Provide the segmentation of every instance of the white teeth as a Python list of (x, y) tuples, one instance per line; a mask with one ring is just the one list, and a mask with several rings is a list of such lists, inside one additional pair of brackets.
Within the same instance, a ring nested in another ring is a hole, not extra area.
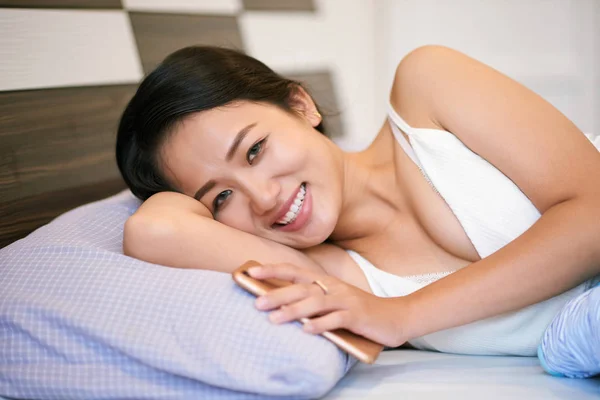
[(277, 221), (277, 223), (282, 225), (286, 225), (294, 221), (302, 208), (302, 206), (306, 192), (304, 184), (302, 184), (295, 199), (291, 206), (289, 210), (281, 220)]

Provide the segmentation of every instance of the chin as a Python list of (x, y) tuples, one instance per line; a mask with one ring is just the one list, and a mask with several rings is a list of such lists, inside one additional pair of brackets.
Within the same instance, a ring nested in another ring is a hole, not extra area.
[(321, 244), (327, 240), (333, 232), (335, 225), (330, 226), (332, 227), (320, 227), (317, 232), (314, 231), (306, 234), (294, 240), (294, 244), (291, 246), (297, 249), (304, 249), (312, 247)]
[(325, 237), (325, 240), (305, 241), (301, 242), (296, 242), (292, 244), (289, 244), (289, 246), (299, 250), (301, 250), (313, 247), (318, 245), (322, 243), (327, 239)]

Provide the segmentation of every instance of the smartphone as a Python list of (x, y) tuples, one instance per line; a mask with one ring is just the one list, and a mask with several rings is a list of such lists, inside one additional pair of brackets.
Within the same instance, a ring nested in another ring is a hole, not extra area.
[[(383, 345), (379, 344), (345, 329), (335, 329), (337, 330), (323, 332), (322, 335), (343, 350), (352, 355), (362, 362), (370, 364), (374, 363), (380, 353), (383, 349)], [(252, 267), (261, 265), (260, 263), (250, 260), (245, 263), (235, 270), (232, 274), (234, 281), (240, 286), (256, 296), (260, 296), (265, 294), (269, 291), (278, 288), (290, 285), (292, 282), (275, 279), (270, 279), (260, 280), (253, 278), (248, 274), (247, 270)], [(308, 318), (303, 318), (299, 321), (303, 323), (308, 322)]]

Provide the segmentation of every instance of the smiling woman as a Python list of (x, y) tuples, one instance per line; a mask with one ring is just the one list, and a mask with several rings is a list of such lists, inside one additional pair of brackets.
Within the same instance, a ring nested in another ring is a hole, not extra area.
[[(254, 277), (292, 280), (295, 284), (269, 293), (256, 302), (262, 310), (275, 310), (271, 318), (278, 323), (313, 317), (305, 328), (315, 334), (342, 327), (386, 345), (395, 347), (407, 341), (418, 348), (467, 354), (534, 355), (547, 324), (567, 302), (591, 289), (594, 277), (600, 273), (600, 250), (596, 238), (600, 236), (600, 154), (572, 122), (534, 93), (491, 68), (454, 50), (432, 45), (411, 52), (399, 63), (391, 92), (388, 116), (369, 148), (357, 153), (344, 152), (322, 133), (322, 117), (314, 101), (299, 83), (281, 77), (257, 60), (234, 51), (208, 47), (191, 47), (174, 53), (143, 81), (124, 113), (118, 133), (117, 156), (119, 167), (132, 192), (146, 201), (125, 225), (124, 247), (126, 254), (170, 267), (212, 269), (229, 273), (250, 258), (271, 266), (254, 272)], [(327, 290), (313, 284), (318, 280)]]
[[(181, 193), (200, 202), (211, 214), (214, 219), (241, 231), (299, 248), (314, 246), (325, 240), (335, 225), (334, 212), (320, 213), (301, 234), (282, 238), (282, 234), (298, 230), (306, 224), (314, 200), (312, 192), (321, 193), (317, 205), (324, 210), (339, 202), (340, 192), (339, 178), (334, 176), (337, 168), (333, 143), (323, 135), (322, 117), (316, 104), (300, 83), (281, 77), (257, 60), (236, 51), (211, 47), (189, 47), (174, 53), (146, 78), (123, 114), (117, 144), (117, 161), (124, 178), (136, 196), (144, 200), (156, 193), (168, 191)], [(319, 171), (332, 171), (331, 182), (325, 182)], [(293, 204), (300, 192), (304, 194), (301, 206)], [(283, 179), (271, 179), (276, 175)], [(331, 196), (339, 198), (332, 202)]]

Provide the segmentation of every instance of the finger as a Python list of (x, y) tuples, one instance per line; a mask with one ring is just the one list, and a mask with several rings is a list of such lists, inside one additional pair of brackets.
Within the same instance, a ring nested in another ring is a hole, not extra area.
[(304, 323), (303, 330), (308, 333), (315, 334), (320, 334), (326, 331), (330, 331), (341, 328), (348, 328), (350, 324), (351, 314), (349, 310), (338, 310), (319, 317), (313, 318)]
[(310, 297), (323, 297), (321, 289), (316, 285), (310, 283), (308, 284), (297, 284), (271, 290), (268, 293), (257, 298), (256, 303), (256, 307), (260, 310), (271, 310), (286, 305), (297, 302)]
[(273, 312), (268, 316), (271, 322), (279, 324), (324, 314), (334, 311), (338, 309), (335, 299), (331, 297), (321, 296), (315, 296), (313, 297), (309, 297), (289, 305), (282, 307), (278, 310)]
[(248, 272), (252, 278), (263, 279), (275, 278), (293, 282), (294, 283), (309, 283), (318, 278), (319, 275), (314, 273), (314, 272), (305, 268), (300, 268), (294, 265), (287, 263), (282, 263), (278, 264), (267, 264), (260, 266), (248, 268)]

